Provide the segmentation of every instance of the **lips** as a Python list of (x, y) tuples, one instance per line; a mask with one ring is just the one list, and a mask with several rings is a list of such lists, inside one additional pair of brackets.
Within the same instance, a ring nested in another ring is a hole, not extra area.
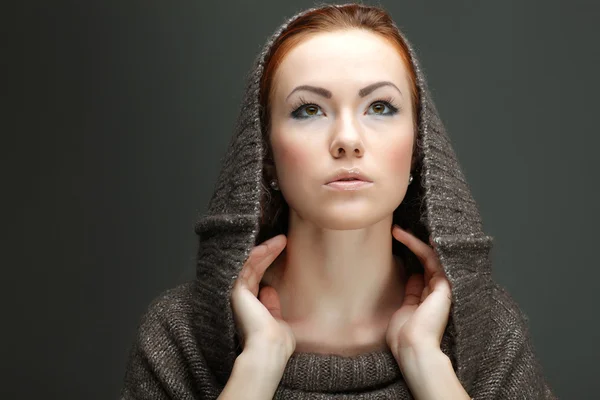
[(369, 182), (358, 179), (353, 179), (349, 180), (338, 180), (330, 182), (325, 186), (335, 190), (350, 191), (358, 190), (372, 186), (374, 184), (371, 182)]
[(352, 178), (341, 178), (333, 180), (327, 183), (338, 182), (368, 182), (367, 180), (358, 178), (354, 178), (350, 177)]
[(358, 168), (352, 168), (350, 169), (339, 169), (326, 180), (327, 184), (334, 182), (354, 182), (358, 181), (367, 182), (371, 182), (368, 176)]

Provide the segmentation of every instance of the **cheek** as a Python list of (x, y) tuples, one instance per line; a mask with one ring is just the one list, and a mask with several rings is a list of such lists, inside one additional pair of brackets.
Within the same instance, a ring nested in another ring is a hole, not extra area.
[(405, 141), (403, 142), (393, 143), (386, 149), (384, 158), (386, 165), (386, 169), (387, 169), (397, 174), (404, 174), (408, 175), (410, 169), (412, 154), (412, 142)]
[(303, 144), (296, 141), (288, 140), (282, 140), (277, 143), (274, 148), (275, 156), (275, 161), (278, 175), (280, 179), (291, 179), (295, 180), (310, 168), (311, 163), (314, 163), (314, 153), (306, 143)]

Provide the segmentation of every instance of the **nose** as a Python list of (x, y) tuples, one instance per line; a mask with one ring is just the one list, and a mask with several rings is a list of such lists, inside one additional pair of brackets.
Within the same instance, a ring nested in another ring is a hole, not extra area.
[(334, 158), (340, 158), (345, 156), (352, 157), (362, 157), (364, 154), (364, 144), (360, 133), (355, 121), (351, 118), (343, 118), (341, 122), (333, 129), (336, 129), (333, 139), (331, 143), (330, 152)]

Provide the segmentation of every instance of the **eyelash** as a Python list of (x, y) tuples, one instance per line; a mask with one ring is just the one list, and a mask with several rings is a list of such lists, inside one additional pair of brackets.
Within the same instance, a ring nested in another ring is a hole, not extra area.
[[(307, 106), (315, 106), (320, 108), (317, 104), (306, 101), (303, 97), (300, 97), (298, 102), (291, 108), (295, 109), (291, 113), (292, 118), (299, 119), (308, 119), (313, 117), (308, 115), (307, 117), (299, 115), (303, 108)], [(396, 114), (400, 109), (400, 107), (394, 106), (394, 98), (390, 96), (378, 99), (372, 102), (369, 106), (369, 108), (374, 104), (379, 103), (383, 104), (389, 108), (390, 112), (386, 114), (376, 114), (378, 115), (391, 116)]]

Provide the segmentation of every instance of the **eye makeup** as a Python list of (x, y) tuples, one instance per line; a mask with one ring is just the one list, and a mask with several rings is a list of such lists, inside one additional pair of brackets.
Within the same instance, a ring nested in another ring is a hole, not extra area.
[[(293, 110), (290, 114), (291, 117), (295, 119), (307, 119), (311, 118), (316, 115), (307, 115), (302, 113), (309, 107), (315, 107), (320, 109), (320, 106), (317, 104), (306, 100), (301, 96), (298, 101), (293, 104), (292, 108)], [(400, 111), (400, 106), (394, 104), (395, 102), (394, 98), (390, 96), (387, 97), (379, 98), (373, 101), (369, 106), (369, 108), (376, 104), (381, 104), (388, 108), (390, 111), (386, 113), (373, 113), (374, 115), (387, 116), (392, 116), (396, 114)]]

